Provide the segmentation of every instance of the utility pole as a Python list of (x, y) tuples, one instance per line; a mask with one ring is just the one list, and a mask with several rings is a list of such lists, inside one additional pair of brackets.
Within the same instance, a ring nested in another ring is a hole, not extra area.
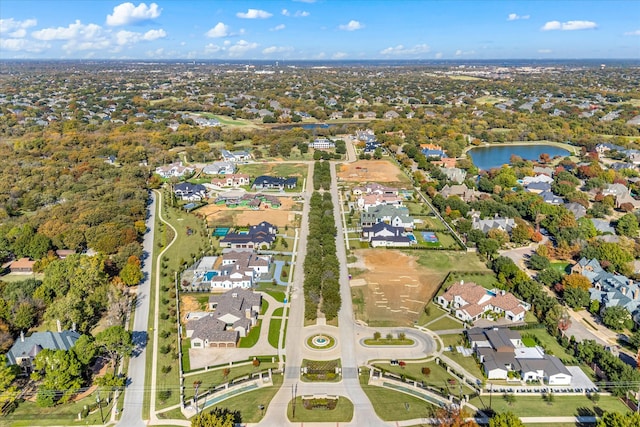
[(101, 423), (105, 424), (104, 423), (104, 420), (102, 406), (101, 404), (100, 393), (98, 389), (96, 401), (98, 406), (99, 406), (101, 418)]

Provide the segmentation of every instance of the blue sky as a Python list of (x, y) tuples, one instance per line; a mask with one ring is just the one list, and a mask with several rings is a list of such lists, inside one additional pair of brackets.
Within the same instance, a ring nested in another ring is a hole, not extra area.
[(356, 59), (421, 59), (620, 58), (640, 59), (640, 0), (567, 1), (542, 0), (526, 1), (366, 0), (215, 1), (179, 1), (131, 2), (92, 0), (57, 1), (0, 0), (0, 58), (84, 59), (269, 59), (273, 60)]

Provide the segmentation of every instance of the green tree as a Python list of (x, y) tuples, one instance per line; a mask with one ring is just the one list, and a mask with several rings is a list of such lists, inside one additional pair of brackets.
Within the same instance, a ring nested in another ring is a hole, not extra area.
[(565, 288), (563, 295), (564, 302), (570, 307), (574, 309), (585, 307), (589, 305), (589, 292), (581, 288)]
[(582, 289), (586, 291), (591, 287), (591, 282), (584, 276), (578, 273), (573, 273), (563, 277), (562, 282), (565, 289), (570, 288), (578, 288)]
[(491, 239), (483, 239), (478, 242), (477, 247), (478, 245), (478, 251), (485, 256), (490, 260), (496, 255), (500, 246), (498, 241)]
[(637, 427), (640, 423), (640, 415), (636, 412), (628, 412), (624, 413), (612, 412), (605, 412), (600, 418), (597, 422), (596, 427)]
[(215, 407), (209, 412), (204, 412), (197, 415), (192, 419), (191, 426), (194, 427), (232, 427), (242, 422), (241, 415), (238, 411), (232, 411), (228, 409)]
[(131, 355), (134, 347), (132, 341), (132, 336), (130, 331), (126, 331), (122, 326), (111, 326), (100, 332), (96, 335), (95, 344), (100, 350), (107, 354), (109, 358), (114, 364), (114, 372), (120, 358)]
[(35, 323), (36, 317), (36, 313), (33, 305), (26, 301), (19, 304), (16, 309), (13, 316), (13, 324), (14, 328), (21, 330), (27, 330), (32, 327)]
[(79, 390), (83, 383), (82, 376), (83, 366), (72, 351), (43, 349), (35, 358), (33, 364), (34, 369), (31, 375), (32, 380), (42, 380), (39, 392), (38, 403), (44, 406), (50, 406), (58, 402), (65, 403)]
[(621, 217), (618, 221), (616, 225), (616, 230), (617, 234), (629, 237), (636, 237), (638, 233), (639, 227), (637, 216), (632, 213), (627, 213)]
[(139, 284), (143, 277), (140, 260), (135, 255), (130, 256), (125, 265), (121, 270), (119, 275), (125, 285), (129, 286), (133, 286)]
[(531, 256), (528, 263), (531, 269), (538, 270), (538, 271), (546, 269), (550, 267), (550, 262), (548, 258), (541, 256), (536, 253), (535, 253), (531, 255)]
[(496, 415), (489, 420), (489, 427), (524, 427), (524, 423), (514, 414), (510, 412), (505, 412)]
[(620, 306), (612, 306), (605, 309), (602, 318), (604, 325), (610, 328), (615, 330), (619, 330), (623, 329), (625, 322), (630, 319), (630, 314), (624, 307)]
[(560, 271), (553, 268), (548, 268), (537, 273), (536, 278), (539, 282), (547, 286), (552, 286), (561, 281), (563, 275)]
[(8, 365), (6, 355), (0, 355), (0, 406), (15, 401), (19, 393), (17, 387), (12, 385), (13, 382), (19, 372), (19, 369), (17, 365)]
[(86, 366), (90, 365), (97, 352), (97, 349), (95, 344), (94, 339), (91, 335), (87, 334), (82, 334), (71, 349), (75, 354), (79, 361)]

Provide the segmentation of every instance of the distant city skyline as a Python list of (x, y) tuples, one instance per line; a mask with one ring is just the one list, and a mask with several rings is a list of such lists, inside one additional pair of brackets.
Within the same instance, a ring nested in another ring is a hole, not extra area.
[(497, 59), (640, 59), (640, 2), (636, 0), (586, 1), (463, 1), (368, 1), (308, 0), (274, 1), (179, 1), (133, 2), (93, 0), (89, 1), (34, 1), (2, 0), (0, 11), (0, 59), (173, 59), (284, 60), (445, 59), (468, 60)]

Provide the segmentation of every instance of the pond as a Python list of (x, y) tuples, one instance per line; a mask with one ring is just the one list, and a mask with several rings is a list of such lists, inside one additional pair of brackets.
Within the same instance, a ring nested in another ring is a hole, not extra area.
[(552, 158), (558, 156), (563, 157), (571, 154), (568, 150), (556, 146), (545, 144), (538, 144), (534, 145), (500, 145), (477, 147), (470, 149), (467, 153), (473, 162), (479, 169), (486, 170), (493, 168), (500, 167), (505, 164), (509, 164), (512, 155), (516, 155), (526, 160), (538, 160), (540, 155), (544, 153), (549, 155)]

